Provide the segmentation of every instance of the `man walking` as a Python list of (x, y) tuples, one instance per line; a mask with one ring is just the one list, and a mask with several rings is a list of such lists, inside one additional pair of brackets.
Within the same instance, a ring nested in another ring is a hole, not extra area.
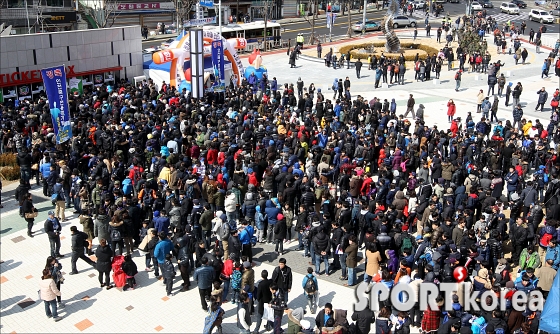
[(279, 258), (279, 264), (274, 270), (271, 278), (271, 282), (275, 285), (281, 290), (282, 290), (284, 295), (283, 298), (287, 305), (288, 299), (288, 294), (291, 290), (292, 284), (292, 272), (290, 267), (286, 265), (286, 258)]
[(462, 70), (460, 70), (456, 72), (455, 76), (456, 86), (455, 91), (458, 92), (460, 87), (461, 83)]
[(414, 109), (415, 101), (412, 94), (411, 93), (407, 102), (407, 109), (404, 115), (404, 118), (406, 118), (409, 113), (409, 111), (412, 115), (413, 120), (415, 118)]
[(76, 226), (71, 226), (70, 230), (72, 238), (71, 239), (71, 247), (72, 251), (71, 262), (72, 271), (69, 274), (71, 275), (78, 274), (76, 263), (78, 259), (82, 259), (90, 265), (94, 267), (96, 266), (96, 263), (89, 258), (85, 256), (85, 244), (88, 237), (86, 233), (79, 231)]
[(200, 260), (202, 266), (196, 269), (193, 275), (193, 279), (197, 281), (197, 285), (199, 292), (202, 308), (204, 311), (208, 311), (208, 307), (207, 300), (209, 300), (213, 281), (214, 279), (214, 269), (208, 265), (208, 258), (203, 256)]
[(50, 244), (50, 251), (52, 257), (64, 257), (60, 253), (60, 245), (61, 247), (60, 239), (61, 225), (59, 221), (55, 216), (54, 211), (48, 211), (48, 217), (44, 224), (44, 228), (45, 232), (48, 236)]
[(360, 61), (359, 57), (355, 63), (356, 74), (358, 79), (360, 79), (360, 75), (362, 64), (361, 59)]
[(158, 235), (160, 241), (156, 245), (154, 251), (154, 257), (157, 261), (154, 261), (154, 271), (155, 277), (159, 279), (159, 269), (165, 262), (165, 255), (170, 253), (174, 247), (172, 242), (168, 238), (165, 232), (160, 232)]
[(540, 111), (543, 112), (544, 105), (547, 101), (548, 97), (548, 93), (546, 92), (545, 87), (543, 87), (536, 93), (539, 95), (537, 104), (535, 108), (535, 111), (537, 111), (537, 108), (538, 110), (540, 105)]

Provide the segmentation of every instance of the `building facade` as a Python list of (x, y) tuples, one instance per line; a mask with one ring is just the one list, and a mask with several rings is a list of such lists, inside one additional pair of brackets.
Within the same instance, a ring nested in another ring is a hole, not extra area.
[(80, 79), (83, 86), (94, 86), (113, 82), (122, 78), (126, 78), (132, 81), (133, 77), (142, 75), (142, 47), (139, 26), (120, 27), (37, 34), (16, 35), (0, 37), (0, 86), (2, 99), (25, 99), (39, 93), (43, 86), (40, 69), (61, 65), (65, 65), (67, 77)]

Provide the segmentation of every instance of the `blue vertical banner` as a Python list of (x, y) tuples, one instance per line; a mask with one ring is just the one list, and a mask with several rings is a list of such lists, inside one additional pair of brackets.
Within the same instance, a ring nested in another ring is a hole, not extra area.
[(65, 67), (63, 65), (55, 67), (42, 69), (41, 72), (49, 104), (57, 144), (64, 143), (72, 138), (72, 131), (69, 111)]
[(215, 79), (213, 86), (214, 92), (225, 92), (225, 65), (223, 49), (223, 44), (222, 40), (214, 40), (212, 43), (212, 62)]

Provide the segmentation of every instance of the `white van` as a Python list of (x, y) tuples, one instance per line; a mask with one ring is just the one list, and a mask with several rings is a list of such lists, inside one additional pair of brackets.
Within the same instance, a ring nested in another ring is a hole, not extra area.
[(500, 7), (500, 11), (503, 13), (512, 14), (518, 14), (519, 16), (520, 12), (519, 8), (516, 4), (512, 3), (503, 2)]

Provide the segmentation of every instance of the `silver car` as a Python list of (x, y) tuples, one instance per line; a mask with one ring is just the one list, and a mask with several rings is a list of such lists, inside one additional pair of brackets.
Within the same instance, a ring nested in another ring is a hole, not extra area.
[(405, 27), (416, 27), (417, 24), (416, 19), (409, 17), (401, 15), (399, 16), (395, 16), (393, 19), (393, 26), (394, 28)]

